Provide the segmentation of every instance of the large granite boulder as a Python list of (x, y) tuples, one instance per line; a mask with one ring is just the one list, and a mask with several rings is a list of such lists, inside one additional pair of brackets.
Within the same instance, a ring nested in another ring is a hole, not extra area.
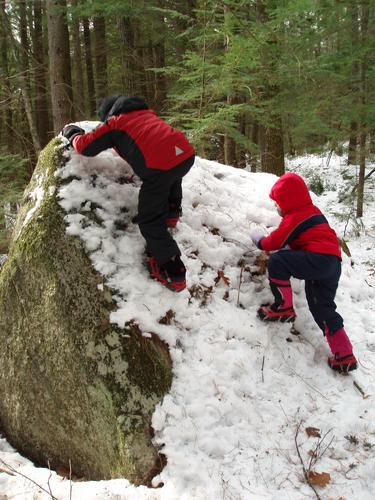
[(0, 425), (10, 443), (26, 456), (43, 465), (71, 467), (75, 474), (90, 479), (125, 477), (136, 484), (148, 484), (161, 459), (152, 443), (151, 417), (155, 406), (169, 389), (171, 382), (171, 361), (167, 347), (155, 334), (144, 336), (135, 323), (122, 329), (110, 323), (109, 316), (114, 307), (111, 291), (103, 284), (103, 277), (95, 271), (79, 239), (66, 233), (64, 212), (56, 199), (60, 181), (55, 175), (56, 169), (67, 161), (56, 138), (43, 150), (24, 199), (7, 260), (0, 272)]

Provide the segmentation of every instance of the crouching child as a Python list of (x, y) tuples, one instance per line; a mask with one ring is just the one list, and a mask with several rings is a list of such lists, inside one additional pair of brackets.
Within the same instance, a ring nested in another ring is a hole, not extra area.
[(344, 329), (343, 319), (336, 310), (335, 297), (341, 272), (341, 251), (339, 242), (335, 232), (330, 226), (321, 211), (313, 204), (307, 187), (303, 179), (295, 173), (286, 173), (271, 188), (270, 197), (276, 204), (282, 219), (279, 226), (266, 237), (255, 230), (251, 234), (252, 241), (260, 249), (266, 251), (276, 251), (269, 256), (268, 271), (270, 287), (274, 297), (274, 303), (261, 306), (258, 310), (258, 317), (263, 321), (294, 321), (296, 316), (293, 306), (292, 290), (290, 280), (291, 276), (305, 281), (305, 292), (310, 312), (326, 338), (332, 354), (328, 359), (329, 366), (335, 371), (346, 372), (357, 369), (357, 360), (353, 354), (352, 345)]

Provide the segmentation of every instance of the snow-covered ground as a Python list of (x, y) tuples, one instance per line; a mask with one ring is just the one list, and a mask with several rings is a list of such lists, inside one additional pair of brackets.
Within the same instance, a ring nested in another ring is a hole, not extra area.
[[(360, 226), (350, 214), (346, 205), (337, 201), (349, 188), (341, 173), (355, 174), (355, 167), (345, 167), (343, 158), (332, 156), (328, 167), (326, 156), (308, 156), (288, 161), (288, 169), (302, 174), (308, 182), (316, 183), (318, 173), (325, 189), (321, 196), (314, 196), (315, 203), (321, 208), (340, 237), (344, 236), (353, 257), (343, 257), (343, 271), (337, 296), (337, 304), (359, 360), (359, 369), (346, 377), (333, 373), (327, 365), (328, 346), (308, 310), (302, 282), (293, 280), (295, 306), (298, 316), (295, 326), (301, 335), (292, 335), (290, 325), (265, 325), (256, 318), (257, 305), (271, 299), (266, 276), (259, 273), (253, 260), (262, 253), (254, 247), (249, 236), (250, 228), (261, 228), (268, 233), (280, 220), (267, 194), (277, 177), (267, 174), (255, 174), (199, 159), (184, 180), (184, 214), (174, 234), (180, 246), (187, 269), (188, 289), (176, 295), (149, 279), (142, 262), (144, 243), (137, 226), (130, 222), (137, 209), (138, 183), (121, 183), (127, 175), (127, 166), (109, 150), (95, 158), (83, 158), (74, 153), (61, 175), (79, 177), (60, 189), (61, 204), (66, 209), (67, 231), (84, 239), (95, 267), (106, 277), (108, 285), (115, 289), (118, 306), (111, 319), (122, 327), (126, 321), (135, 320), (144, 332), (155, 332), (169, 344), (173, 362), (174, 381), (171, 390), (152, 416), (156, 445), (161, 446), (169, 462), (153, 483), (160, 488), (133, 487), (126, 479), (96, 482), (71, 482), (46, 469), (38, 468), (11, 448), (4, 438), (0, 440), (0, 499), (42, 499), (54, 496), (59, 499), (209, 500), (286, 499), (314, 498), (315, 494), (304, 480), (301, 459), (307, 468), (313, 459), (312, 471), (330, 474), (328, 485), (316, 489), (321, 498), (357, 498), (363, 500), (375, 498), (375, 212), (373, 179), (367, 185), (365, 213)], [(169, 310), (173, 311), (171, 325), (163, 325), (158, 322)], [(321, 438), (307, 435), (307, 427), (319, 428)], [(96, 222), (88, 217), (92, 201), (96, 208)], [(116, 221), (127, 222), (127, 228), (116, 226)], [(8, 465), (18, 471), (13, 476)], [(31, 479), (47, 491), (42, 491)]]

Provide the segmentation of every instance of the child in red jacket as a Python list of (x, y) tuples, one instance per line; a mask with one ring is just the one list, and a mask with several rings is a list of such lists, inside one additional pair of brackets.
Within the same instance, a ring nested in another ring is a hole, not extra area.
[(75, 125), (66, 125), (62, 132), (77, 152), (86, 156), (94, 156), (107, 149), (112, 148), (130, 165), (143, 182), (139, 194), (137, 222), (141, 232), (146, 241), (146, 257), (150, 275), (174, 291), (180, 291), (186, 288), (185, 267), (180, 257), (181, 253), (175, 241), (169, 232), (167, 227), (175, 227), (181, 213), (182, 189), (182, 179), (194, 163), (195, 151), (183, 133), (173, 128), (155, 114), (141, 98), (113, 95), (103, 99), (99, 107), (99, 117), (103, 123), (87, 134), (82, 128)]
[(277, 229), (265, 237), (257, 232), (252, 232), (251, 236), (254, 243), (259, 249), (266, 251), (276, 251), (270, 255), (268, 266), (269, 279), (271, 290), (274, 296), (274, 303), (270, 305), (263, 305), (258, 311), (259, 318), (264, 321), (294, 321), (296, 316), (293, 306), (292, 293), (290, 276), (305, 280), (305, 289), (308, 305), (314, 319), (325, 335), (332, 353), (328, 360), (329, 365), (334, 371), (347, 372), (357, 368), (357, 362), (352, 350), (352, 345), (344, 329), (343, 320), (336, 310), (335, 297), (341, 272), (341, 250), (336, 234), (318, 208), (313, 205), (308, 189), (303, 179), (295, 173), (286, 173), (276, 182), (270, 192), (270, 198), (275, 201), (282, 219)]

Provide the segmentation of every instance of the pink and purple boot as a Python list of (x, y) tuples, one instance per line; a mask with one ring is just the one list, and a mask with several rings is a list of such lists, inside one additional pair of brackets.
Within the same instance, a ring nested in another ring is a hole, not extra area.
[(328, 364), (330, 368), (341, 373), (347, 373), (356, 369), (357, 367), (357, 360), (353, 354), (352, 345), (343, 327), (342, 328), (332, 333), (331, 333), (326, 325), (325, 331), (325, 335), (333, 356), (328, 357)]
[(269, 321), (292, 322), (295, 320), (296, 316), (293, 306), (292, 288), (289, 280), (281, 280), (270, 278), (270, 283), (271, 291), (275, 297), (275, 301), (272, 305), (267, 304), (262, 306), (258, 309), (258, 317), (263, 321)]

